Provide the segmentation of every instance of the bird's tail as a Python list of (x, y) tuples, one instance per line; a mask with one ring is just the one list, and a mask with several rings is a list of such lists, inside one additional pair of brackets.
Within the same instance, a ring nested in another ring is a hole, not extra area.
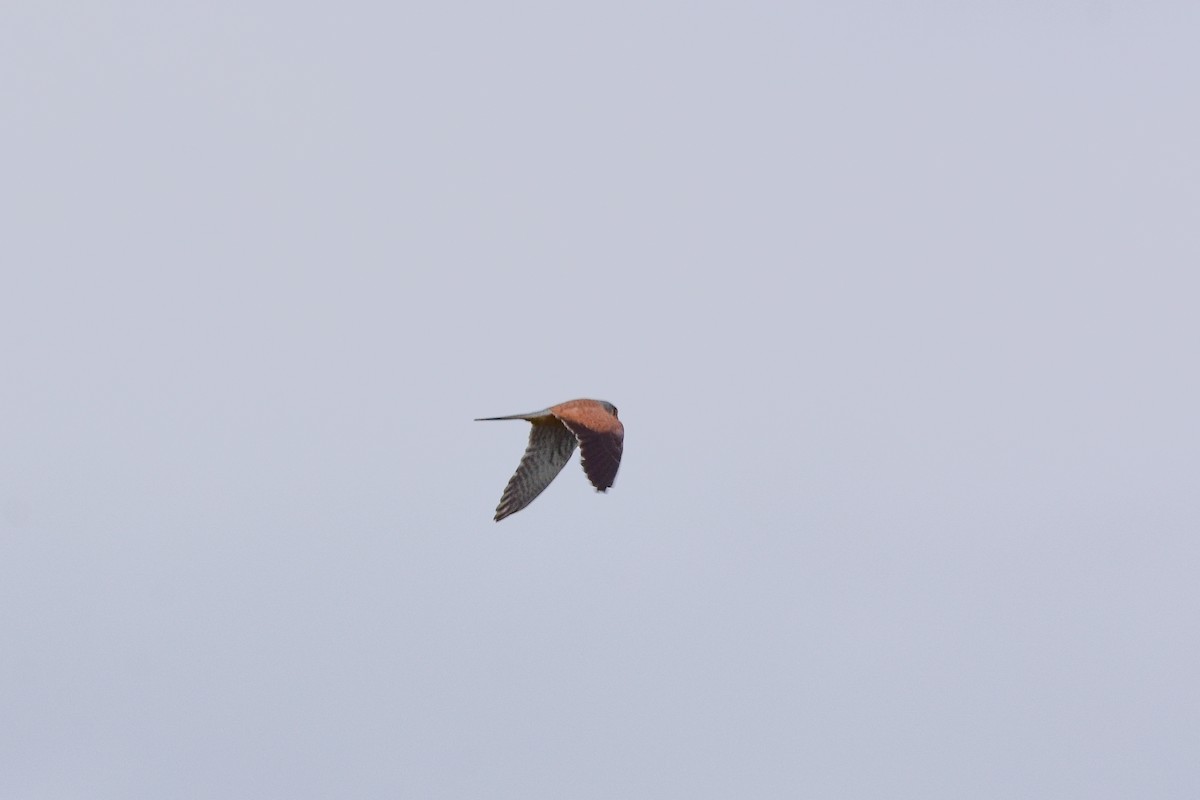
[(477, 418), (473, 421), (491, 421), (514, 420), (526, 420), (530, 421), (547, 415), (547, 412), (529, 412), (531, 413), (505, 416), (501, 416), (488, 418)]

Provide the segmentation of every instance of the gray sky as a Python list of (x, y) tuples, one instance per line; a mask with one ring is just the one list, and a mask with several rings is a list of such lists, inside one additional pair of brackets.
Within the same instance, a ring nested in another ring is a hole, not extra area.
[[(783, 3), (55, 3), (8, 0), (0, 11), (0, 257), (0, 796), (7, 798), (1194, 798), (1200, 795), (1200, 320), (1200, 14), (1194, 4), (1111, 2)], [(491, 514), (526, 442), (527, 424), (471, 422), (583, 396), (614, 401), (627, 428), (626, 458), (613, 491), (596, 496), (575, 463), (529, 508), (497, 526)]]

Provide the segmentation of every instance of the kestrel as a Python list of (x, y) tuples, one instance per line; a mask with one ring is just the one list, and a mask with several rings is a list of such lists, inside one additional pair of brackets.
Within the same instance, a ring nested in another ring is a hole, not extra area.
[(504, 490), (494, 518), (498, 521), (526, 507), (545, 489), (564, 467), (577, 445), (581, 448), (581, 461), (584, 472), (597, 491), (604, 492), (613, 485), (622, 456), (624, 431), (615, 406), (605, 401), (581, 399), (565, 402), (537, 412), (492, 418), (483, 418), (475, 421), (526, 420), (533, 424), (528, 445), (520, 464)]

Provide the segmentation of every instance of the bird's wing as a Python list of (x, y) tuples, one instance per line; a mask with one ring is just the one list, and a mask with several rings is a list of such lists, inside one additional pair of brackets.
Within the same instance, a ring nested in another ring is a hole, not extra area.
[(624, 430), (622, 423), (602, 406), (595, 404), (566, 404), (555, 409), (555, 414), (578, 440), (581, 451), (582, 466), (589, 480), (597, 490), (603, 492), (614, 484), (622, 455)]
[(577, 444), (576, 436), (556, 419), (550, 417), (533, 421), (527, 448), (517, 469), (506, 486), (496, 511), (495, 520), (498, 521), (526, 507), (549, 485), (567, 463)]

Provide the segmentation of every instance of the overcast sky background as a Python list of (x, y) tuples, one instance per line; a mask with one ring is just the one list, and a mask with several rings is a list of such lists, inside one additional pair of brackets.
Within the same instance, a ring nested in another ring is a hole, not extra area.
[[(0, 20), (0, 798), (1198, 798), (1200, 794), (1200, 46), (1200, 6), (1183, 2), (660, 3), (5, 3)], [(528, 425), (471, 419), (533, 410), (577, 396), (612, 400), (627, 427), (625, 460), (613, 490), (597, 496), (574, 462), (529, 509), (496, 525), (492, 511), (525, 446)]]

